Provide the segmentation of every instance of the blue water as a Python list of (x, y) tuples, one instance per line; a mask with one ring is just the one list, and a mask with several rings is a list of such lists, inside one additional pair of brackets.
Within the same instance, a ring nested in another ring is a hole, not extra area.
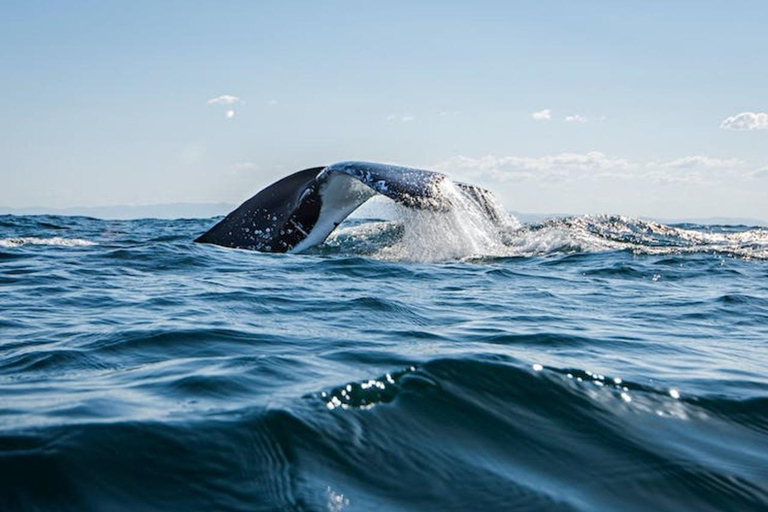
[(750, 226), (665, 225), (623, 217), (575, 217), (513, 226), (490, 242), (451, 232), (451, 226), (406, 219), (398, 221), (349, 220), (324, 246), (302, 255), (265, 254), (190, 243), (216, 219), (109, 221), (78, 217), (0, 215), (0, 511), (84, 511), (339, 510), (768, 511), (768, 231)]

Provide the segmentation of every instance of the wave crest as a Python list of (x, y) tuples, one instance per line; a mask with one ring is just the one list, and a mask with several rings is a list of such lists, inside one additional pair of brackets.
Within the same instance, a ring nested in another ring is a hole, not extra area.
[(360, 222), (347, 223), (330, 237), (326, 245), (333, 252), (364, 255), (383, 260), (429, 262), (494, 258), (547, 256), (574, 253), (591, 253), (613, 251), (628, 251), (638, 255), (712, 254), (748, 259), (768, 260), (768, 229), (755, 227), (672, 225), (620, 215), (592, 215), (552, 218), (536, 223), (522, 225), (515, 217), (505, 213), (505, 221), (501, 226), (493, 224), (470, 204), (461, 204), (447, 212), (398, 208), (398, 218), (392, 221)]
[(40, 245), (53, 246), (76, 247), (83, 247), (96, 245), (96, 243), (88, 240), (76, 238), (71, 239), (59, 237), (42, 238), (40, 237), (13, 237), (0, 239), (0, 247), (11, 248), (27, 245)]

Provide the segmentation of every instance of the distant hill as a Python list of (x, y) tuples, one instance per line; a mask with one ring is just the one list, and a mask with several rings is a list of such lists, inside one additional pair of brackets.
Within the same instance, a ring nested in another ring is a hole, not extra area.
[(208, 218), (227, 214), (234, 209), (235, 205), (224, 203), (175, 203), (171, 204), (143, 205), (128, 205), (85, 207), (53, 208), (39, 207), (17, 208), (10, 208), (0, 207), (0, 214), (5, 213), (20, 215), (35, 215), (39, 214), (58, 215), (73, 215), (107, 219), (116, 219), (159, 218), (169, 219), (180, 218)]

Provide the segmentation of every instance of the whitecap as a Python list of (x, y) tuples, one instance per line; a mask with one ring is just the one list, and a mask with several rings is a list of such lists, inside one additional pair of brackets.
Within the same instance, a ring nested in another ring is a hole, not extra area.
[(12, 237), (8, 238), (0, 239), (0, 247), (10, 248), (28, 245), (42, 245), (53, 246), (76, 247), (82, 247), (96, 245), (96, 243), (88, 240), (76, 238), (71, 239), (59, 237), (42, 238), (38, 237)]

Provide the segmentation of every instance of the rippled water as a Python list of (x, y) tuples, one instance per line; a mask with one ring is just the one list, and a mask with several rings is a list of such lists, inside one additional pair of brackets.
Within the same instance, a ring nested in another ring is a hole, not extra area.
[(501, 233), (489, 234), (458, 219), (421, 211), (393, 221), (353, 220), (312, 253), (295, 255), (264, 254), (190, 243), (214, 220), (108, 221), (74, 217), (0, 217), (0, 510), (106, 511), (201, 510), (404, 510), (765, 511), (768, 502), (768, 231), (753, 227), (666, 225), (623, 217), (573, 217), (523, 225), (512, 219)]

